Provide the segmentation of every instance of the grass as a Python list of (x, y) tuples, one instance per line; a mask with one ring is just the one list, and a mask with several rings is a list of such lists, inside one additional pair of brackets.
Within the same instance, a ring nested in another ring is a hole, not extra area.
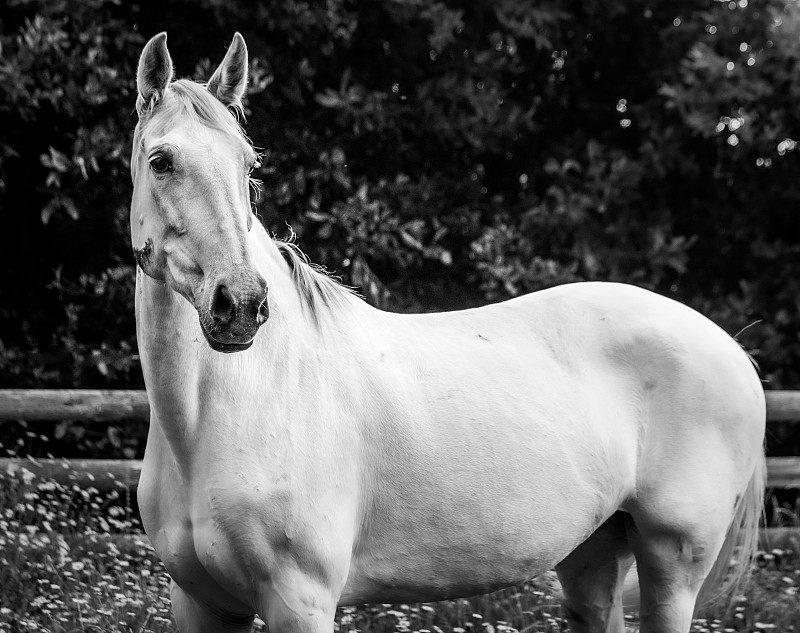
[[(0, 633), (36, 632), (55, 633), (163, 633), (175, 631), (169, 603), (169, 578), (148, 543), (123, 492), (100, 495), (96, 490), (62, 486), (53, 482), (38, 483), (0, 481)], [(551, 575), (521, 586), (481, 597), (428, 604), (380, 605), (339, 609), (334, 630), (341, 633), (553, 633), (569, 630), (558, 606), (557, 583)], [(782, 550), (760, 553), (750, 586), (724, 619), (695, 619), (692, 633), (769, 631), (776, 633), (800, 632), (800, 553)], [(264, 623), (257, 618), (254, 631), (266, 631)], [(635, 620), (629, 615), (630, 630), (636, 630)]]

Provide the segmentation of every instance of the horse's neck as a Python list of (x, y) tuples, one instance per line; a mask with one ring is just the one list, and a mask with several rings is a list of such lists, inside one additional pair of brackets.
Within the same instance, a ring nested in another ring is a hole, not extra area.
[(136, 292), (136, 315), (137, 337), (141, 362), (152, 413), (152, 422), (161, 425), (167, 437), (185, 437), (194, 419), (197, 407), (196, 394), (200, 368), (198, 362), (198, 346), (206, 344), (199, 329), (197, 313), (187, 301), (164, 284), (148, 277), (137, 267)]
[(176, 457), (194, 453), (202, 432), (209, 432), (209, 425), (203, 423), (203, 417), (213, 417), (215, 425), (223, 424), (226, 410), (242, 410), (242, 403), (259, 401), (258, 394), (265, 394), (295, 374), (299, 374), (314, 334), (313, 322), (303, 316), (302, 301), (294, 285), (289, 268), (275, 245), (260, 225), (254, 225), (254, 250), (259, 268), (268, 280), (271, 316), (259, 332), (251, 350), (234, 354), (221, 354), (210, 349), (202, 334), (195, 308), (166, 285), (150, 278), (137, 269), (136, 316), (141, 362), (155, 423), (160, 426)]

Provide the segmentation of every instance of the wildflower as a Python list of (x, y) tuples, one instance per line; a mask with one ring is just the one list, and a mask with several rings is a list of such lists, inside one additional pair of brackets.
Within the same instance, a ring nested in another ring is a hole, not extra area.
[(26, 486), (31, 484), (35, 478), (35, 474), (26, 468), (22, 467), (21, 470), (23, 481)]

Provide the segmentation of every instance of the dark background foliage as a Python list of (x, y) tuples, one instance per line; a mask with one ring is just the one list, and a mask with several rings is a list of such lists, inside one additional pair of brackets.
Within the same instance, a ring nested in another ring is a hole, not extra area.
[[(136, 60), (147, 37), (166, 29), (178, 75), (207, 79), (236, 29), (245, 34), (252, 60), (247, 132), (266, 155), (259, 175), (266, 185), (257, 206), (264, 225), (281, 235), (293, 228), (303, 249), (380, 307), (401, 311), (442, 310), (474, 306), (573, 280), (598, 279), (635, 283), (692, 305), (738, 338), (759, 363), (767, 388), (800, 388), (800, 232), (797, 148), (800, 87), (800, 10), (785, 0), (599, 2), (378, 0), (374, 2), (202, 0), (193, 2), (5, 0), (0, 29), (0, 387), (141, 387), (132, 308), (134, 266), (128, 238), (129, 156), (134, 114)], [(113, 430), (94, 438), (78, 427), (60, 425), (52, 431), (78, 452), (133, 455), (142, 447), (138, 437)], [(796, 452), (800, 439), (778, 427), (772, 453)]]

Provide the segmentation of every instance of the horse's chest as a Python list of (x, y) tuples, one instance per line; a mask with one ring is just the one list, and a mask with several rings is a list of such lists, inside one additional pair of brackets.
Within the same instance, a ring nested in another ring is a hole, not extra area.
[(185, 478), (169, 464), (150, 462), (146, 458), (139, 493), (139, 499), (143, 523), (154, 548), (171, 577), (183, 588), (202, 597), (212, 603), (217, 602), (222, 594), (243, 597), (253, 595), (253, 569), (263, 564), (259, 559), (267, 554), (256, 514), (256, 497), (234, 491), (209, 478)]

